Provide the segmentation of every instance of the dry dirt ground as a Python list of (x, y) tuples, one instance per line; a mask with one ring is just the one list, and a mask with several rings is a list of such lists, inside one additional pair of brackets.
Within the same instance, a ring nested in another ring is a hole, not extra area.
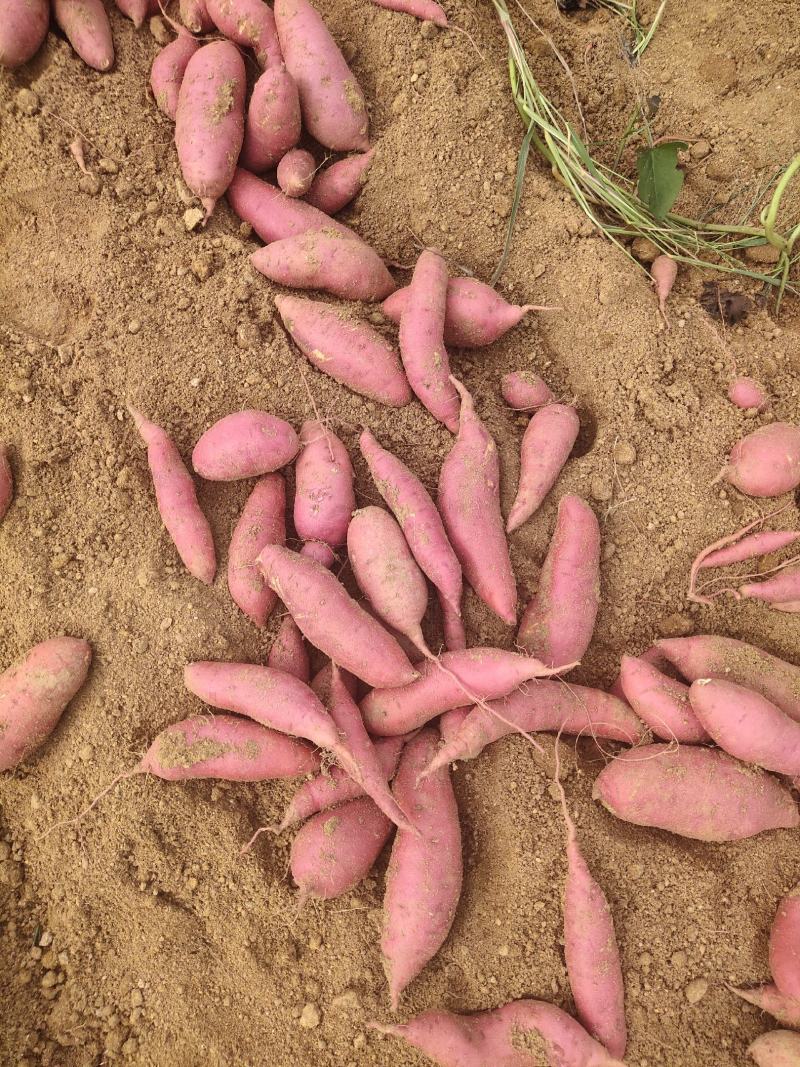
[[(237, 852), (257, 824), (276, 817), (292, 792), (288, 783), (170, 785), (143, 777), (124, 782), (78, 825), (41, 836), (134, 762), (157, 730), (200, 709), (181, 684), (182, 664), (196, 657), (264, 661), (274, 628), (259, 634), (232, 605), (222, 575), (207, 589), (185, 573), (157, 517), (144, 455), (124, 406), (131, 402), (171, 431), (185, 455), (210, 422), (239, 407), (265, 407), (299, 424), (316, 404), (353, 450), (363, 423), (434, 486), (450, 435), (416, 404), (393, 413), (351, 394), (303, 363), (274, 318), (273, 289), (248, 266), (254, 243), (222, 202), (207, 229), (187, 233), (171, 129), (145, 91), (156, 41), (112, 12), (118, 60), (110, 75), (91, 72), (54, 32), (30, 65), (0, 77), (0, 435), (9, 444), (19, 492), (0, 532), (0, 662), (5, 665), (40, 639), (62, 632), (85, 636), (95, 648), (91, 678), (43, 752), (0, 784), (0, 1062), (21, 1067), (129, 1062), (155, 1067), (422, 1064), (418, 1054), (367, 1029), (368, 1020), (389, 1017), (378, 946), (385, 855), (367, 881), (344, 899), (298, 911), (286, 869), (291, 836), (264, 837), (244, 859)], [(754, 502), (710, 484), (733, 440), (769, 417), (800, 420), (798, 299), (756, 309), (744, 323), (723, 333), (697, 303), (703, 276), (682, 270), (671, 301), (672, 329), (662, 329), (646, 275), (595, 231), (541, 163), (532, 161), (502, 291), (516, 298), (563, 308), (531, 318), (487, 351), (452, 354), (502, 452), (504, 508), (513, 499), (523, 419), (506, 410), (497, 391), (503, 371), (528, 367), (542, 373), (561, 397), (576, 397), (585, 429), (576, 455), (540, 513), (511, 539), (522, 597), (535, 587), (562, 491), (592, 498), (603, 531), (603, 604), (594, 642), (575, 680), (607, 685), (624, 650), (641, 650), (655, 635), (710, 631), (748, 638), (785, 657), (799, 659), (798, 620), (751, 605), (693, 609), (683, 595), (689, 562), (700, 547), (759, 513)], [(602, 753), (584, 743), (564, 746), (566, 787), (587, 858), (612, 903), (626, 979), (630, 1067), (740, 1067), (749, 1041), (773, 1024), (725, 988), (767, 979), (766, 937), (777, 901), (800, 877), (798, 833), (774, 832), (734, 845), (706, 845), (619, 823), (590, 800)], [(440, 33), (359, 0), (323, 0), (320, 6), (367, 92), (377, 153), (368, 185), (345, 218), (393, 263), (410, 265), (421, 242), (438, 246), (457, 269), (488, 279), (501, 251), (521, 128), (509, 95), (503, 38), (487, 0), (444, 0), (455, 29)], [(570, 65), (597, 153), (612, 153), (638, 93), (662, 98), (653, 130), (708, 142), (688, 163), (681, 210), (733, 218), (800, 145), (800, 12), (794, 0), (671, 0), (651, 47), (635, 70), (623, 58), (621, 22), (602, 11), (560, 15), (551, 0), (529, 0), (528, 8)], [(437, 1006), (470, 1012), (529, 995), (571, 1007), (561, 941), (562, 823), (548, 773), (528, 744), (516, 737), (498, 743), (454, 774), (464, 834), (465, 888), (448, 943), (403, 998), (402, 1016)], [(249, 485), (205, 483), (199, 490), (222, 557)], [(770, 414), (752, 419), (725, 400), (733, 367), (762, 379), (774, 399)], [(569, 112), (572, 90), (547, 45), (530, 27), (523, 34), (544, 89)], [(511, 647), (514, 636), (468, 597), (469, 639)], [(68, 149), (80, 129), (93, 178), (82, 177)], [(359, 502), (376, 500), (362, 461), (356, 457)], [(791, 500), (778, 525), (798, 524)]]

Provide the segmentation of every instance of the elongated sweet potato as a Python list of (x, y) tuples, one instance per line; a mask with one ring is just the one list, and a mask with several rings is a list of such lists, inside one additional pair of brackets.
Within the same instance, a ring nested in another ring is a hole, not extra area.
[(277, 187), (238, 166), (228, 187), (226, 195), (232, 210), (244, 221), (250, 224), (261, 239), (267, 243), (314, 230), (333, 229), (355, 240), (361, 240), (354, 231), (303, 201), (288, 197)]
[(558, 404), (549, 404), (537, 411), (526, 428), (521, 445), (521, 464), (518, 490), (508, 517), (507, 532), (513, 532), (533, 515), (555, 483), (576, 441), (580, 426), (578, 415), (573, 406)]
[(296, 482), (294, 506), (294, 524), (298, 535), (306, 541), (319, 541), (336, 548), (344, 545), (355, 504), (352, 466), (347, 449), (338, 437), (317, 420), (308, 420), (302, 425), (300, 433), (301, 450), (296, 462)]
[(282, 57), (273, 12), (263, 0), (205, 0), (206, 10), (216, 27), (231, 41), (243, 48), (252, 48), (261, 67), (275, 66), (281, 63)]
[(318, 172), (305, 198), (308, 203), (329, 215), (335, 214), (352, 201), (366, 182), (368, 171), (374, 157), (374, 149), (367, 152), (350, 156), (334, 163)]
[(114, 62), (114, 49), (110, 23), (102, 0), (53, 0), (53, 12), (55, 19), (79, 57), (93, 69), (103, 72), (110, 69)]
[(176, 115), (180, 88), (187, 67), (190, 60), (200, 47), (200, 43), (189, 33), (181, 30), (175, 40), (160, 50), (152, 63), (150, 83), (154, 98), (159, 109), (174, 122)]
[(327, 292), (347, 300), (362, 301), (380, 300), (394, 288), (394, 282), (384, 263), (373, 249), (361, 240), (353, 240), (336, 230), (317, 230), (273, 242), (251, 254), (251, 262), (257, 270), (271, 280), (290, 288), (313, 289)]
[(202, 477), (209, 480), (235, 480), (259, 476), (277, 470), (291, 462), (299, 450), (299, 438), (288, 422), (265, 411), (251, 409), (232, 413), (220, 419), (201, 435), (192, 453), (192, 463), (195, 471)]
[(285, 481), (281, 475), (272, 473), (260, 478), (246, 502), (231, 538), (227, 572), (227, 583), (232, 598), (239, 608), (259, 627), (264, 626), (277, 601), (276, 595), (267, 585), (256, 563), (257, 557), (267, 544), (285, 544), (286, 536), (285, 507)]
[(800, 1002), (800, 886), (796, 886), (780, 903), (770, 932), (769, 953), (770, 970), (776, 985), (781, 993)]
[(622, 693), (638, 716), (648, 725), (659, 738), (693, 744), (706, 742), (711, 739), (693, 711), (689, 698), (689, 687), (663, 673), (644, 659), (631, 656), (623, 656), (620, 671), (620, 682)]
[(282, 62), (264, 71), (254, 86), (247, 108), (243, 146), (240, 158), (241, 166), (258, 174), (275, 166), (299, 141), (302, 121), (297, 86)]

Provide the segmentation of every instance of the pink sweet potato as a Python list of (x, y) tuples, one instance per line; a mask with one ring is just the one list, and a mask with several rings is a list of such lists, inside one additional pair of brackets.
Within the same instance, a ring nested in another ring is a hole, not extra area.
[(244, 134), (245, 68), (240, 52), (231, 41), (215, 41), (202, 47), (189, 59), (180, 87), (175, 122), (175, 141), (183, 178), (190, 189), (199, 197), (208, 217), (213, 212), (216, 201), (225, 193), (233, 178)]
[(307, 558), (314, 560), (328, 569), (332, 568), (337, 558), (335, 554), (328, 544), (320, 541), (306, 541), (301, 548), (301, 554)]
[(357, 393), (392, 407), (401, 407), (410, 402), (411, 392), (395, 350), (385, 338), (367, 324), (348, 317), (336, 306), (293, 296), (278, 296), (275, 303), (285, 327), (297, 345), (314, 366)]
[(300, 448), (296, 432), (286, 421), (265, 411), (252, 409), (232, 413), (220, 419), (201, 435), (192, 453), (192, 464), (196, 472), (205, 479), (226, 481), (255, 477), (280, 469), (292, 461)]
[(441, 518), (427, 490), (422, 483), (400, 460), (387, 450), (383, 449), (369, 430), (365, 430), (360, 437), (360, 448), (378, 490), (400, 525), (410, 549), (421, 569), (437, 589), (445, 616), (445, 635), (448, 648), (463, 648), (465, 643), (460, 607), (462, 588), (462, 574), (460, 564), (447, 537)]
[(114, 49), (110, 23), (102, 0), (53, 0), (53, 12), (56, 22), (66, 36), (78, 56), (89, 66), (96, 70), (103, 72), (109, 70), (114, 62)]
[[(655, 667), (660, 671), (668, 674), (676, 669), (670, 663), (666, 656), (655, 646), (651, 646), (640, 653), (638, 658), (648, 664)], [(627, 700), (621, 682), (621, 676), (619, 675), (608, 689), (609, 693), (621, 700)]]
[(427, 410), (455, 434), (458, 428), (459, 398), (451, 378), (448, 355), (444, 343), (445, 306), (448, 280), (447, 265), (443, 258), (427, 248), (420, 254), (412, 279), (406, 304), (400, 320), (399, 340), (402, 362), (412, 390)]
[(446, 27), (448, 23), (446, 14), (440, 5), (434, 0), (371, 0), (378, 6), (394, 11), (411, 15), (421, 20), (426, 20), (432, 22), (441, 27)]
[(281, 158), (277, 166), (276, 175), (278, 185), (285, 195), (294, 198), (303, 197), (310, 188), (316, 169), (316, 162), (312, 154), (305, 149), (292, 148)]
[(256, 564), (257, 557), (267, 544), (285, 544), (286, 536), (285, 509), (285, 481), (280, 474), (269, 474), (259, 479), (246, 502), (231, 538), (227, 572), (227, 583), (232, 598), (239, 608), (259, 627), (264, 626), (278, 598), (266, 584)]
[(539, 680), (516, 691), (503, 699), (490, 701), (486, 707), (477, 706), (470, 709), (459, 709), (464, 715), (463, 721), (449, 738), (442, 729), (445, 743), (438, 751), (426, 773), (455, 761), (475, 759), (487, 745), (503, 737), (514, 734), (516, 728), (527, 733), (550, 732), (612, 739), (635, 745), (645, 736), (642, 724), (622, 701), (607, 693), (578, 685), (566, 685), (557, 681)]
[(494, 700), (506, 696), (525, 682), (557, 673), (565, 667), (552, 671), (535, 659), (500, 649), (481, 647), (448, 652), (437, 659), (418, 664), (419, 677), (409, 684), (394, 689), (374, 688), (362, 701), (361, 708), (367, 728), (373, 735), (384, 736), (404, 733), (423, 725), (439, 714), (478, 700)]
[(666, 255), (658, 255), (653, 261), (651, 267), (651, 275), (659, 306), (659, 310), (666, 326), (669, 326), (666, 309), (666, 302), (677, 278), (678, 266), (677, 261)]
[(206, 0), (180, 0), (179, 13), (183, 25), (193, 33), (198, 34), (208, 33), (214, 29), (214, 23), (207, 11)]
[(263, 68), (275, 66), (281, 63), (282, 59), (273, 11), (261, 0), (205, 0), (207, 13), (221, 33), (231, 41), (243, 48), (252, 48), (259, 64)]
[(769, 951), (769, 961), (771, 974), (778, 989), (784, 996), (800, 1001), (800, 886), (796, 886), (780, 903), (770, 932)]
[(312, 816), (298, 832), (292, 844), (290, 862), (292, 877), (299, 888), (301, 901), (310, 896), (325, 899), (335, 898), (351, 890), (367, 876), (392, 832), (392, 824), (369, 797), (361, 797)]
[(319, 421), (309, 420), (304, 423), (300, 432), (301, 450), (295, 463), (296, 481), (294, 508), (294, 523), (298, 536), (305, 540), (324, 542), (334, 548), (344, 545), (352, 513), (355, 509), (354, 474), (348, 451), (340, 439)]
[(772, 1016), (783, 1025), (796, 1029), (800, 1029), (800, 1001), (787, 997), (779, 991), (774, 984), (771, 983), (748, 989), (729, 987), (734, 994)]
[(758, 1067), (800, 1067), (800, 1035), (786, 1030), (777, 1030), (762, 1034), (753, 1041), (748, 1048), (748, 1053)]
[(766, 392), (759, 382), (749, 377), (743, 376), (738, 376), (730, 384), (727, 395), (731, 402), (738, 407), (747, 410), (761, 410), (766, 406), (768, 399)]
[(469, 583), (484, 603), (508, 625), (516, 623), (517, 592), (500, 505), (500, 465), (496, 444), (475, 411), (472, 397), (454, 377), (453, 383), (461, 400), (458, 437), (441, 468), (438, 492), (438, 507), (448, 537)]
[(269, 279), (287, 287), (325, 291), (347, 300), (360, 301), (373, 301), (381, 299), (394, 288), (394, 281), (377, 252), (361, 240), (355, 240), (335, 230), (318, 230), (273, 242), (251, 254), (250, 260), (254, 267)]
[(394, 784), (394, 794), (398, 803), (408, 814), (419, 834), (397, 830), (387, 872), (383, 907), (384, 915), (381, 948), (392, 1008), (396, 1011), (401, 993), (439, 950), (448, 935), (460, 897), (463, 873), (459, 816), (448, 769), (444, 768), (417, 784), (418, 774), (431, 759), (437, 747), (438, 733), (432, 729), (425, 729), (407, 743), (403, 750)]
[(140, 29), (147, 17), (158, 14), (159, 10), (159, 0), (113, 0), (120, 12), (128, 18), (132, 20), (136, 29)]
[(501, 395), (508, 406), (517, 411), (532, 411), (555, 401), (555, 397), (544, 381), (537, 375), (532, 372), (523, 370), (509, 373), (503, 376), (501, 383)]
[(39, 747), (55, 728), (65, 709), (85, 681), (91, 660), (91, 648), (85, 640), (69, 637), (56, 637), (37, 644), (21, 659), (0, 674), (0, 772), (15, 767)]
[(163, 522), (173, 541), (180, 557), (189, 572), (207, 585), (212, 583), (216, 572), (216, 559), (211, 528), (197, 501), (194, 483), (174, 444), (163, 429), (145, 418), (133, 408), (128, 409), (143, 440), (147, 446), (148, 463), (151, 472), (159, 512)]
[(653, 744), (624, 752), (605, 768), (595, 781), (593, 796), (618, 818), (637, 825), (655, 827), (686, 837), (706, 841), (736, 841), (773, 829), (798, 827), (800, 816), (790, 792), (774, 778), (762, 771), (748, 767), (717, 750), (686, 745), (677, 749), (665, 744)]
[[(512, 306), (489, 286), (473, 278), (456, 278), (449, 281), (447, 290), (444, 341), (446, 345), (455, 348), (477, 348), (491, 344), (519, 322), (529, 310), (545, 310), (535, 305)], [(390, 320), (399, 323), (408, 301), (410, 286), (394, 292), (382, 305), (383, 311)]]
[[(723, 547), (715, 548), (711, 546), (699, 553), (695, 560), (696, 570), (726, 566), (745, 561), (779, 551), (796, 541), (800, 536), (800, 532), (792, 531), (761, 531), (742, 538), (733, 544), (727, 544)], [(730, 538), (723, 538), (721, 542), (728, 542)]]
[(259, 564), (269, 584), (282, 600), (308, 641), (342, 667), (372, 686), (403, 686), (413, 681), (418, 675), (393, 637), (352, 599), (337, 578), (315, 561), (277, 546), (267, 546), (259, 557)]
[(50, 6), (48, 0), (0, 0), (0, 66), (15, 68), (27, 62), (35, 55), (46, 38), (50, 17)]
[(200, 47), (200, 43), (189, 33), (181, 30), (175, 40), (160, 50), (152, 64), (150, 83), (156, 104), (161, 111), (174, 121), (176, 116), (180, 87), (187, 67), (190, 60)]
[(282, 62), (279, 66), (270, 67), (260, 76), (253, 89), (246, 112), (244, 139), (240, 160), (241, 166), (258, 174), (275, 166), (289, 150), (297, 144), (301, 133), (301, 115), (297, 85)]
[(718, 477), (729, 482), (742, 493), (756, 497), (773, 497), (792, 491), (800, 485), (800, 427), (782, 422), (775, 422), (761, 427), (739, 441), (730, 452), (728, 462)]
[(652, 730), (657, 737), (682, 743), (699, 744), (710, 740), (709, 736), (692, 709), (689, 699), (689, 687), (663, 673), (642, 658), (624, 655), (621, 662), (620, 681), (623, 694), (634, 711)]
[(688, 681), (692, 682), (700, 678), (716, 678), (723, 679), (759, 692), (794, 720), (800, 722), (800, 668), (747, 643), (734, 639), (709, 635), (700, 635), (688, 638), (663, 639), (656, 642), (656, 646)]
[(792, 612), (800, 611), (800, 566), (795, 565), (783, 569), (773, 576), (763, 581), (746, 583), (739, 587), (739, 593), (743, 598), (757, 599), (770, 604), (774, 609)]
[(725, 680), (708, 678), (695, 681), (690, 687), (689, 694), (692, 710), (709, 735), (724, 751), (741, 760), (775, 772), (792, 776), (800, 774), (800, 723), (793, 720), (759, 693)]
[(374, 157), (374, 149), (367, 152), (350, 156), (334, 163), (317, 173), (305, 198), (306, 202), (329, 215), (335, 214), (352, 201), (361, 190), (367, 179), (367, 173)]
[(555, 483), (576, 441), (580, 426), (578, 415), (572, 406), (552, 403), (541, 408), (531, 419), (522, 438), (519, 486), (507, 521), (507, 532), (513, 532), (533, 515)]
[(333, 229), (355, 240), (360, 240), (355, 232), (305, 202), (286, 197), (277, 187), (241, 168), (236, 169), (226, 195), (232, 210), (243, 220), (251, 225), (259, 237), (267, 243), (314, 230)]
[(270, 668), (280, 670), (292, 675), (308, 685), (310, 678), (310, 660), (303, 636), (293, 619), (288, 614), (283, 620), (274, 640), (269, 653), (267, 664)]
[(322, 18), (308, 0), (276, 0), (274, 9), (281, 49), (288, 69), (297, 83), (305, 128), (322, 145), (335, 151), (367, 150), (368, 146), (368, 116), (362, 91)]
[(493, 1010), (470, 1015), (458, 1015), (443, 1011), (429, 1011), (402, 1025), (375, 1026), (379, 1031), (402, 1038), (428, 1056), (441, 1067), (570, 1067), (626, 1067), (621, 1061), (615, 1059), (573, 1019), (559, 1008), (542, 1001), (526, 999), (509, 1003)]
[(14, 486), (13, 475), (8, 458), (7, 449), (5, 445), (0, 442), (0, 522), (2, 520), (9, 508), (14, 494)]
[(469, 715), (471, 710), (469, 707), (455, 708), (443, 713), (439, 717), (438, 724), (442, 739), (446, 747), (455, 738), (464, 722)]

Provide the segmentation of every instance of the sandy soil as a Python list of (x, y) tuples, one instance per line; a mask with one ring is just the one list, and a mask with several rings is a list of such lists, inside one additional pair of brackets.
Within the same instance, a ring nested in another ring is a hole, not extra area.
[[(450, 438), (417, 404), (393, 413), (346, 391), (302, 362), (274, 318), (273, 290), (246, 262), (255, 244), (223, 203), (205, 231), (187, 232), (171, 127), (145, 92), (155, 39), (112, 14), (118, 61), (112, 74), (94, 74), (52, 33), (34, 62), (0, 81), (0, 435), (9, 444), (19, 492), (0, 532), (0, 663), (6, 664), (42, 638), (64, 632), (89, 638), (96, 654), (90, 680), (39, 757), (0, 782), (0, 1062), (80, 1067), (119, 1061), (156, 1067), (421, 1064), (419, 1055), (367, 1029), (369, 1019), (389, 1017), (378, 944), (385, 856), (365, 883), (344, 899), (298, 911), (286, 869), (290, 836), (263, 838), (247, 858), (237, 853), (256, 825), (276, 817), (292, 792), (288, 783), (170, 785), (141, 777), (123, 783), (79, 824), (41, 837), (135, 761), (159, 728), (200, 709), (181, 684), (181, 666), (195, 657), (264, 661), (275, 626), (259, 634), (231, 604), (222, 575), (207, 589), (185, 573), (157, 517), (144, 455), (124, 406), (131, 402), (171, 431), (185, 455), (204, 428), (229, 410), (263, 406), (299, 424), (316, 404), (355, 453), (357, 430), (366, 423), (433, 487)], [(600, 685), (613, 680), (622, 650), (642, 650), (654, 636), (709, 631), (744, 637), (788, 658), (800, 658), (797, 620), (751, 605), (689, 608), (684, 593), (689, 562), (701, 546), (758, 514), (756, 503), (710, 484), (733, 440), (768, 418), (800, 419), (797, 301), (789, 298), (779, 318), (766, 306), (724, 334), (698, 304), (702, 276), (682, 270), (671, 302), (672, 330), (662, 329), (645, 273), (597, 234), (543, 166), (533, 161), (502, 291), (516, 299), (563, 307), (528, 321), (486, 351), (452, 355), (502, 453), (504, 508), (513, 499), (523, 418), (509, 413), (498, 395), (506, 369), (536, 368), (562, 397), (576, 397), (584, 425), (579, 449), (541, 512), (511, 539), (522, 598), (534, 590), (561, 492), (592, 498), (604, 531), (603, 606), (594, 642), (575, 680)], [(591, 787), (604, 755), (583, 742), (564, 746), (566, 787), (587, 858), (611, 900), (625, 969), (631, 1067), (740, 1067), (749, 1041), (772, 1024), (725, 989), (767, 979), (767, 931), (779, 896), (800, 879), (797, 833), (772, 833), (734, 845), (705, 845), (621, 824), (591, 802)], [(325, 0), (320, 5), (368, 93), (377, 156), (367, 187), (344, 218), (395, 264), (411, 264), (420, 242), (439, 246), (454, 267), (487, 279), (500, 256), (521, 129), (509, 95), (502, 37), (488, 3), (446, 0), (456, 31), (428, 34), (416, 21), (356, 2)], [(571, 66), (596, 151), (612, 152), (638, 93), (662, 97), (654, 131), (708, 142), (689, 162), (681, 209), (733, 218), (800, 145), (798, 7), (789, 0), (673, 0), (642, 64), (633, 70), (622, 56), (620, 23), (604, 12), (559, 15), (551, 0), (532, 0), (528, 7)], [(465, 890), (451, 937), (403, 999), (402, 1016), (438, 1005), (469, 1012), (530, 994), (571, 1008), (560, 934), (564, 832), (546, 764), (519, 738), (503, 740), (454, 774), (464, 834)], [(200, 485), (221, 558), (249, 486)], [(764, 381), (775, 400), (769, 414), (752, 419), (724, 398), (734, 367)], [(531, 29), (524, 36), (545, 89), (569, 112), (572, 89), (546, 46)], [(514, 636), (469, 596), (466, 608), (470, 640), (512, 646)], [(77, 128), (87, 141), (88, 179), (68, 152)], [(376, 500), (362, 461), (356, 457), (359, 502)], [(798, 522), (792, 501), (778, 524)]]

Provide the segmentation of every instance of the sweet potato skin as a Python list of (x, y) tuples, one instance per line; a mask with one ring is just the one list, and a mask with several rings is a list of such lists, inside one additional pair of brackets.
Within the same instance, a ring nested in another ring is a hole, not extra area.
[(306, 202), (329, 215), (334, 215), (352, 201), (361, 190), (367, 179), (367, 174), (374, 157), (374, 148), (367, 152), (354, 155), (338, 161), (318, 172), (305, 198)]
[(663, 673), (645, 659), (624, 655), (621, 662), (620, 675), (620, 685), (622, 693), (637, 715), (645, 721), (659, 738), (692, 744), (704, 743), (711, 739), (692, 709), (689, 697), (689, 687)]
[(296, 531), (303, 540), (321, 541), (336, 549), (345, 544), (351, 516), (355, 508), (354, 474), (348, 451), (340, 439), (318, 420), (307, 420), (301, 427), (300, 436), (301, 450), (295, 463), (296, 481), (293, 517)]
[(348, 300), (372, 302), (381, 299), (394, 289), (394, 280), (376, 251), (363, 241), (353, 240), (336, 230), (324, 229), (290, 237), (271, 243), (251, 254), (250, 261), (256, 269), (271, 280), (290, 288), (321, 290)]
[(535, 513), (555, 483), (576, 441), (580, 426), (578, 415), (572, 406), (553, 403), (541, 408), (530, 420), (522, 439), (520, 475), (517, 493), (508, 517), (507, 532), (513, 532)]
[(758, 1067), (800, 1067), (800, 1035), (786, 1030), (777, 1030), (762, 1034), (752, 1042), (748, 1048), (748, 1053)]
[(731, 451), (721, 477), (728, 481), (743, 494), (760, 498), (777, 496), (792, 491), (800, 485), (800, 427), (785, 422), (773, 422), (756, 430), (739, 441)]
[(267, 544), (285, 544), (286, 538), (285, 512), (286, 504), (285, 481), (281, 475), (273, 473), (259, 479), (246, 502), (231, 538), (227, 571), (227, 583), (232, 598), (239, 608), (259, 627), (264, 626), (277, 601), (275, 593), (269, 588), (256, 564), (257, 557)]
[(204, 479), (227, 481), (255, 477), (277, 470), (291, 462), (299, 450), (299, 440), (295, 431), (288, 422), (267, 412), (254, 408), (225, 415), (202, 434), (192, 453), (192, 464), (195, 471)]
[(50, 17), (50, 6), (48, 0), (0, 0), (0, 66), (15, 68), (29, 61), (37, 52), (47, 36)]
[(159, 109), (175, 122), (180, 88), (189, 61), (200, 48), (199, 42), (188, 33), (182, 32), (174, 40), (159, 51), (152, 64), (150, 83), (154, 98)]
[(79, 57), (92, 68), (101, 72), (109, 70), (114, 64), (114, 48), (109, 19), (101, 0), (53, 0), (53, 12), (56, 22), (63, 31)]
[(302, 125), (299, 97), (296, 85), (284, 63), (270, 67), (261, 74), (252, 91), (245, 118), (245, 128), (240, 163), (246, 170), (258, 173), (271, 169), (296, 145), (300, 138)]
[(231, 41), (243, 48), (252, 48), (261, 67), (275, 66), (281, 62), (281, 53), (273, 11), (261, 0), (205, 0), (206, 10), (216, 27)]
[(333, 229), (355, 240), (360, 240), (354, 231), (303, 201), (287, 197), (279, 188), (241, 167), (237, 167), (226, 193), (227, 199), (233, 211), (244, 221), (251, 225), (258, 236), (267, 243), (314, 230)]
[(296, 147), (289, 150), (280, 160), (277, 166), (276, 175), (278, 185), (286, 195), (294, 198), (304, 196), (311, 186), (316, 168), (316, 162), (312, 154), (306, 150)]
[(800, 886), (796, 886), (780, 903), (771, 929), (769, 945), (769, 954), (770, 970), (776, 986), (783, 995), (795, 999), (800, 1005)]

